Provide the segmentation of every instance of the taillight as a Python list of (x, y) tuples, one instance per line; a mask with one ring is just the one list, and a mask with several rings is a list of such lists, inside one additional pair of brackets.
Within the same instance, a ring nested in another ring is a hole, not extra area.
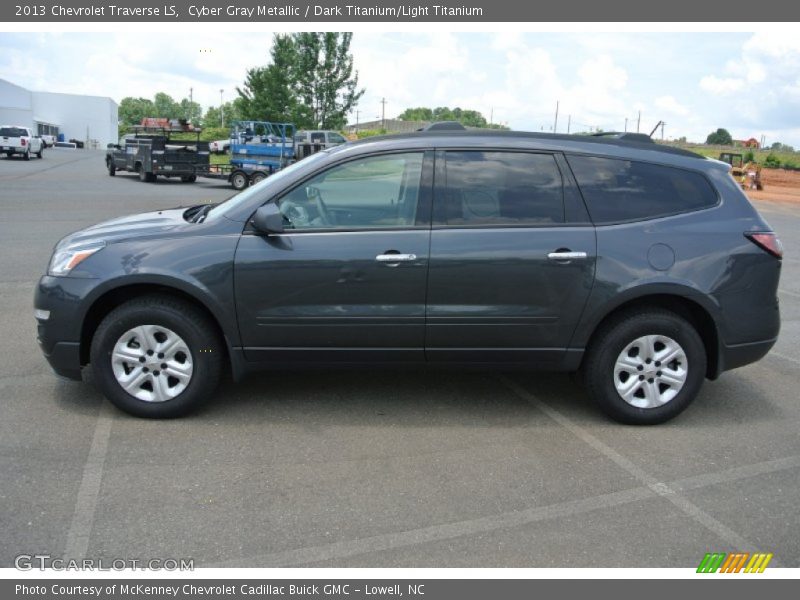
[(746, 232), (745, 235), (748, 239), (761, 248), (778, 259), (782, 259), (783, 255), (783, 248), (781, 243), (777, 236), (772, 232), (760, 232), (754, 233), (750, 232)]
[(26, 141), (23, 137), (20, 141), (21, 141), (21, 146), (25, 146), (26, 145)]

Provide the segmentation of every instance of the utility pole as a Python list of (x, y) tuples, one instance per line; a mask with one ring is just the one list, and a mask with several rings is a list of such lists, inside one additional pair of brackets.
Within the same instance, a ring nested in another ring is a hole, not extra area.
[(553, 129), (553, 133), (556, 133), (557, 131), (558, 114), (559, 110), (559, 102), (557, 99), (556, 105), (555, 116)]
[(642, 111), (638, 111), (637, 126), (637, 133), (641, 132), (640, 131), (641, 112)]
[(220, 127), (224, 127), (224, 112), (223, 95), (224, 89), (220, 89)]
[(625, 121), (624, 132), (627, 132), (628, 119), (626, 116)]
[(571, 122), (571, 113), (568, 117), (567, 134), (571, 133), (570, 132)]
[(489, 125), (492, 125), (493, 121), (493, 107), (491, 107), (490, 112), (490, 116)]
[(191, 115), (193, 98), (193, 89), (194, 88), (190, 87), (190, 103), (187, 110), (189, 114), (185, 115), (187, 120), (192, 120), (190, 119)]
[(662, 121), (661, 126), (661, 139), (663, 142), (664, 138), (664, 132), (665, 122)]
[(382, 108), (381, 119), (381, 128), (385, 130), (385, 106), (387, 102), (385, 98), (385, 97), (381, 99)]

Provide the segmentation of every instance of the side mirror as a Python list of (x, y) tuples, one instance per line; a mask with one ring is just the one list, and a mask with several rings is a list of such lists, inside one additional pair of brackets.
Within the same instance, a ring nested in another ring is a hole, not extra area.
[(252, 217), (251, 222), (256, 229), (262, 233), (269, 234), (284, 233), (284, 222), (283, 215), (280, 211), (278, 206), (274, 202), (270, 202), (258, 208)]

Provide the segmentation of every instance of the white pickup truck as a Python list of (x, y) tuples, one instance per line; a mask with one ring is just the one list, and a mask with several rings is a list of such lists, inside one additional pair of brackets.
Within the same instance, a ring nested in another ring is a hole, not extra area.
[(1, 125), (0, 128), (0, 153), (5, 153), (8, 158), (15, 154), (22, 154), (25, 160), (29, 160), (32, 154), (36, 155), (38, 158), (42, 158), (44, 143), (41, 137), (33, 135), (30, 129), (25, 127)]

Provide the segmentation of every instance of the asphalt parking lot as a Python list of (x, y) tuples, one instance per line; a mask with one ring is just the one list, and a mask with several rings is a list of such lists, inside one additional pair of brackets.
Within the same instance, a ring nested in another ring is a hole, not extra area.
[(696, 567), (707, 551), (758, 551), (775, 553), (772, 566), (800, 567), (800, 303), (800, 206), (768, 202), (756, 205), (780, 235), (786, 251), (780, 296), (784, 329), (775, 350), (761, 362), (729, 373), (705, 385), (697, 401), (677, 419), (658, 427), (638, 428), (613, 424), (588, 402), (577, 382), (563, 374), (460, 372), (286, 372), (253, 376), (237, 386), (227, 384), (199, 414), (175, 421), (143, 421), (114, 410), (89, 383), (62, 381), (53, 375), (37, 348), (32, 294), (57, 239), (69, 232), (118, 215), (223, 199), (233, 192), (221, 181), (140, 183), (134, 175), (107, 176), (101, 151), (52, 149), (39, 161), (0, 159), (0, 567), (12, 566), (18, 554), (97, 558), (193, 558), (196, 566), (445, 567)]

